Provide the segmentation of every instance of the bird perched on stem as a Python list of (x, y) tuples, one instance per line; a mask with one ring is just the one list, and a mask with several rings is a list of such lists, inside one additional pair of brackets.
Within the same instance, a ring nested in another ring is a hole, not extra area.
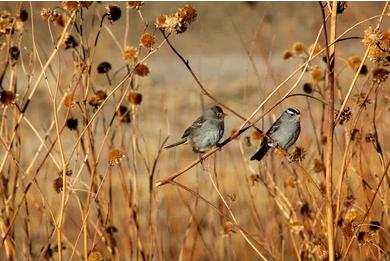
[(220, 106), (213, 106), (207, 110), (188, 128), (185, 131), (179, 142), (166, 146), (165, 149), (171, 148), (179, 145), (184, 144), (190, 143), (192, 147), (195, 152), (200, 153), (204, 152), (208, 150), (212, 147), (218, 144), (219, 140), (222, 138), (224, 131), (224, 118), (226, 115), (223, 111)]
[(275, 122), (267, 132), (265, 137), (262, 141), (258, 150), (251, 158), (251, 160), (256, 160), (260, 161), (264, 156), (270, 148), (282, 148), (286, 150), (294, 144), (298, 138), (300, 133), (300, 111), (294, 108), (289, 108), (282, 113), (282, 114)]

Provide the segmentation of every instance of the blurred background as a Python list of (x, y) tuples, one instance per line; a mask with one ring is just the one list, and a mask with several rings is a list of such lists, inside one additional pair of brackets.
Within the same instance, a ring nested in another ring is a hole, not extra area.
[[(84, 157), (91, 161), (91, 155), (78, 145), (67, 166), (74, 172), (68, 179), (67, 203), (64, 212), (64, 259), (83, 259), (82, 215), (89, 193), (93, 199), (88, 225), (88, 253), (97, 252), (108, 260), (253, 260), (258, 257), (230, 222), (202, 200), (174, 185), (152, 188), (155, 182), (183, 168), (198, 158), (187, 145), (159, 152), (163, 140), (168, 138), (168, 143), (174, 143), (200, 114), (215, 103), (203, 94), (188, 70), (165, 43), (145, 61), (151, 72), (145, 77), (134, 76), (132, 81), (126, 81), (106, 104), (83, 139), (86, 144), (94, 144), (95, 153), (102, 151), (99, 161), (95, 162), (96, 184), (100, 193), (97, 201), (89, 187), (92, 172), (83, 166)], [(197, 18), (184, 33), (170, 36), (170, 42), (189, 63), (197, 77), (213, 96), (245, 117), (249, 116), (274, 89), (305, 61), (305, 54), (286, 60), (283, 55), (298, 42), (303, 44), (306, 54), (314, 42), (323, 22), (318, 2), (147, 2), (138, 10), (126, 8), (127, 2), (110, 3), (100, 2), (82, 9), (84, 40), (91, 68), (88, 80), (77, 83), (77, 57), (82, 49), (68, 50), (61, 49), (47, 70), (47, 83), (41, 81), (25, 115), (43, 138), (54, 118), (51, 94), (59, 87), (55, 102), (59, 107), (67, 93), (76, 89), (74, 100), (79, 101), (99, 90), (110, 93), (126, 74), (123, 50), (128, 46), (139, 47), (139, 38), (145, 31), (155, 36), (157, 47), (164, 39), (154, 25), (157, 16), (174, 13), (188, 3), (197, 10)], [(265, 131), (287, 107), (297, 107), (302, 113), (302, 131), (296, 145), (304, 149), (305, 155), (299, 163), (289, 164), (285, 158), (270, 152), (261, 164), (248, 161), (261, 142), (251, 128), (218, 152), (180, 177), (178, 181), (208, 200), (227, 216), (227, 211), (209, 179), (210, 172), (241, 226), (257, 242), (256, 246), (280, 260), (320, 260), (316, 251), (326, 244), (324, 209), (321, 191), (316, 191), (310, 180), (314, 179), (322, 189), (324, 179), (321, 167), (323, 154), (322, 126), (324, 106), (319, 102), (300, 96), (285, 100), (256, 124)], [(63, 28), (41, 18), (42, 8), (51, 9), (63, 6), (58, 2), (0, 2), (1, 9), (15, 15), (21, 6), (29, 13), (22, 32), (11, 37), (2, 34), (1, 68), (6, 68), (2, 88), (9, 90), (16, 82), (17, 104), (22, 102), (25, 93), (29, 93), (41, 70), (36, 53), (45, 64)], [(57, 217), (62, 196), (53, 189), (53, 181), (61, 171), (50, 157), (39, 170), (37, 178), (16, 218), (11, 240), (0, 251), (1, 259), (8, 258), (14, 245), (16, 260), (57, 259), (56, 240), (52, 216)], [(372, 144), (363, 142), (351, 152), (349, 174), (365, 177), (348, 179), (348, 196), (353, 195), (361, 212), (368, 203), (383, 168)], [(360, 39), (351, 39), (336, 44), (336, 107), (338, 109), (356, 73), (347, 60), (351, 57), (363, 57), (366, 48)], [(16, 188), (10, 211), (6, 195), (2, 195), (2, 235), (24, 193), (22, 193), (47, 151), (42, 149), (28, 174), (18, 173), (10, 156), (3, 167), (4, 176), (14, 182), (2, 182), (3, 187)], [(338, 17), (336, 34), (340, 34), (357, 23), (381, 13), (385, 2), (348, 2), (346, 9)], [(21, 168), (27, 168), (42, 143), (28, 124), (22, 120), (16, 149)], [(377, 132), (384, 154), (388, 159), (389, 103), (389, 87), (385, 81), (378, 96)], [(85, 109), (71, 108), (70, 115), (80, 121), (77, 132), (65, 129), (61, 134), (64, 155), (67, 160), (80, 132), (96, 110), (86, 105)], [(125, 99), (123, 103), (130, 109), (131, 123), (114, 121), (106, 141), (105, 136), (117, 104), (121, 97), (128, 94), (128, 88), (142, 94), (142, 103), (136, 106)], [(335, 171), (337, 180), (347, 137), (355, 127), (350, 122), (336, 127), (335, 150)], [(371, 74), (359, 76), (349, 104), (354, 116), (358, 109), (355, 98), (368, 89), (371, 83)], [(308, 70), (293, 93), (304, 93), (303, 86), (308, 83), (322, 90), (311, 94), (321, 99), (326, 92), (324, 79), (313, 81), (313, 75)], [(96, 48), (94, 43), (101, 18), (110, 4), (119, 6), (122, 11), (121, 18), (114, 22), (104, 21)], [(2, 133), (8, 142), (17, 113), (9, 106), (3, 108)], [(372, 132), (371, 115), (373, 108), (372, 102), (357, 126), (363, 136)], [(224, 140), (241, 125), (242, 120), (227, 111)], [(299, 72), (277, 92), (263, 108), (268, 109), (290, 89), (298, 78)], [(20, 59), (14, 69), (7, 68), (8, 47), (16, 44), (20, 50)], [(362, 37), (369, 26), (376, 26), (378, 19), (373, 19), (353, 28), (345, 37)], [(283, 214), (278, 203), (280, 193), (292, 202), (290, 208), (299, 214), (290, 219)], [(120, 149), (124, 156), (120, 164), (112, 167), (107, 165), (112, 149)], [(376, 205), (372, 218), (386, 221), (384, 228), (389, 231), (388, 213), (381, 215), (385, 208)], [(350, 258), (380, 256), (354, 245)], [(99, 74), (96, 69), (101, 62), (111, 63), (110, 83), (106, 74)], [(309, 65), (325, 74), (325, 64), (321, 55)], [(58, 112), (59, 121), (64, 122), (69, 117), (69, 109), (64, 106)], [(312, 210), (307, 224), (301, 207), (309, 202)], [(52, 129), (44, 143), (48, 146), (56, 141), (56, 132)], [(361, 195), (362, 183), (372, 181), (370, 193)], [(59, 143), (53, 147), (52, 156), (61, 163)], [(388, 251), (390, 238), (380, 238), (378, 244)], [(386, 16), (380, 30), (388, 32), (389, 22)], [(377, 66), (367, 59), (365, 64), (370, 72)], [(388, 202), (388, 193), (381, 190), (382, 203)], [(339, 251), (345, 250), (345, 243), (340, 235)], [(77, 29), (71, 24), (70, 34), (77, 36)], [(147, 49), (140, 48), (140, 59), (147, 54)], [(7, 152), (3, 145), (0, 149), (1, 159)], [(318, 45), (326, 46), (322, 33)], [(81, 25), (80, 12), (75, 20)], [(37, 52), (33, 53), (34, 37)], [(141, 21), (140, 12), (148, 27)], [(155, 173), (150, 177), (155, 162)]]

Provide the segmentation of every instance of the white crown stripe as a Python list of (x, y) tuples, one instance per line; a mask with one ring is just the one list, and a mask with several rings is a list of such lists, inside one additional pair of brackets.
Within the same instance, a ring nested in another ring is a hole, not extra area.
[(285, 111), (288, 113), (292, 115), (300, 114), (301, 113), (297, 110), (292, 108), (289, 108)]

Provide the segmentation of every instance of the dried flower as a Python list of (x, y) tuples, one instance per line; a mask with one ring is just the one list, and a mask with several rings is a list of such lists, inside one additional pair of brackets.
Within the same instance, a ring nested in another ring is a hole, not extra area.
[(68, 118), (66, 121), (66, 126), (71, 130), (76, 130), (78, 125), (78, 120), (75, 118)]
[(374, 82), (379, 83), (386, 81), (388, 76), (390, 72), (390, 71), (384, 68), (382, 68), (378, 67), (380, 68), (375, 68), (372, 72), (373, 80)]
[(106, 73), (109, 72), (112, 68), (110, 63), (106, 62), (103, 62), (99, 64), (97, 68), (97, 72), (100, 74)]
[(12, 46), (9, 50), (9, 54), (11, 59), (15, 61), (18, 60), (20, 53), (19, 48), (16, 46)]
[(293, 162), (298, 161), (302, 161), (305, 157), (306, 152), (305, 152), (304, 148), (297, 146), (294, 149), (294, 150), (292, 154), (289, 158), (290, 161)]
[(73, 95), (71, 94), (69, 94), (65, 96), (64, 100), (64, 104), (66, 107), (70, 107), (74, 105)]
[(346, 1), (337, 1), (337, 14), (342, 14), (344, 12), (348, 5)]
[(311, 218), (311, 209), (308, 203), (306, 202), (304, 202), (300, 208), (300, 212), (302, 216), (306, 217)]
[(263, 138), (264, 136), (264, 134), (263, 133), (256, 130), (252, 132), (251, 137), (252, 140), (259, 140)]
[(56, 26), (65, 27), (66, 22), (67, 18), (63, 15), (59, 15), (55, 18), (54, 23)]
[(143, 77), (148, 75), (150, 71), (149, 67), (147, 65), (143, 63), (140, 63), (136, 65), (134, 69), (134, 73), (139, 76), (142, 76)]
[(195, 20), (197, 16), (197, 11), (190, 5), (185, 5), (184, 7), (180, 8), (179, 9), (177, 15), (182, 23), (189, 24), (190, 24), (195, 21)]
[(105, 8), (107, 9), (106, 13), (110, 22), (112, 23), (118, 20), (121, 16), (121, 10), (118, 5), (109, 5)]
[(90, 97), (88, 101), (89, 105), (93, 106), (94, 108), (98, 108), (103, 101), (107, 98), (107, 96), (106, 92), (102, 90), (98, 90), (95, 94)]
[(63, 189), (63, 178), (61, 177), (57, 177), (55, 180), (54, 178), (53, 187), (56, 192), (56, 193), (60, 193)]
[(313, 92), (313, 88), (311, 83), (304, 83), (303, 87), (303, 91), (308, 94), (311, 94)]
[(134, 47), (127, 47), (124, 51), (124, 52), (123, 56), (124, 60), (129, 60), (136, 59), (138, 57), (139, 53), (138, 49)]
[(106, 232), (109, 234), (115, 234), (113, 233), (118, 232), (118, 229), (114, 226), (110, 225), (112, 226), (108, 226), (106, 229)]
[(362, 41), (366, 46), (370, 47), (374, 47), (378, 45), (383, 37), (383, 34), (378, 30), (380, 29), (375, 29), (370, 26), (364, 32), (364, 37)]
[(357, 221), (360, 217), (359, 213), (358, 212), (355, 208), (349, 208), (345, 214), (343, 219), (342, 226), (342, 230), (345, 236), (346, 235), (347, 237), (351, 237), (353, 234), (356, 228), (356, 225)]
[(122, 151), (121, 151), (117, 149), (114, 149), (110, 151), (109, 156), (109, 165), (111, 166), (118, 165), (120, 162), (125, 156)]
[(119, 110), (118, 108), (117, 114), (119, 117), (120, 122), (130, 123), (131, 121), (130, 115), (130, 111), (126, 106), (122, 105), (120, 105)]
[(299, 55), (303, 53), (305, 49), (305, 47), (303, 43), (301, 42), (295, 42), (292, 47), (292, 51), (293, 50), (295, 54)]
[(14, 92), (6, 90), (1, 90), (0, 93), (0, 102), (4, 105), (9, 105), (14, 103), (15, 101), (16, 96)]
[(8, 34), (12, 32), (13, 30), (13, 25), (14, 19), (7, 11), (3, 11), (0, 16), (0, 36), (3, 34)]
[(309, 48), (309, 53), (312, 53), (313, 51), (313, 56), (314, 56), (319, 53), (322, 49), (320, 45), (318, 44), (312, 44)]
[(371, 133), (367, 133), (365, 137), (365, 141), (368, 143), (376, 143), (376, 138), (375, 134)]
[(105, 259), (103, 255), (98, 251), (93, 251), (89, 253), (88, 256), (88, 261), (104, 261)]
[(64, 39), (63, 45), (64, 43), (65, 49), (67, 49), (74, 48), (78, 46), (78, 43), (76, 39), (71, 35), (67, 35)]
[(142, 102), (142, 94), (137, 92), (130, 92), (129, 96), (128, 97), (129, 100), (131, 104), (138, 105)]
[(380, 226), (381, 225), (379, 221), (371, 221), (369, 224), (369, 228), (371, 231), (375, 231), (379, 230)]
[(59, 15), (55, 9), (49, 9), (43, 8), (40, 14), (43, 20), (46, 21), (52, 22), (56, 20), (57, 19)]
[(313, 169), (315, 173), (317, 173), (321, 172), (325, 170), (325, 166), (323, 162), (319, 159), (315, 159), (314, 161), (314, 165)]
[[(352, 113), (349, 107), (347, 107), (341, 112), (339, 120), (339, 124), (342, 125), (346, 122), (348, 122), (352, 115)], [(338, 111), (340, 110), (336, 110), (335, 114), (335, 118), (337, 118), (340, 112)]]
[(148, 33), (144, 33), (140, 38), (140, 44), (144, 47), (148, 49), (151, 49), (155, 43), (155, 37), (152, 35)]
[(144, 1), (128, 1), (127, 4), (127, 8), (132, 9), (139, 9), (144, 3)]
[(354, 141), (359, 142), (361, 139), (361, 135), (359, 129), (355, 128), (351, 131), (351, 140)]
[(23, 8), (21, 8), (18, 13), (17, 12), (16, 18), (18, 21), (23, 22), (27, 21), (28, 17), (28, 12)]
[(356, 71), (359, 67), (361, 63), (361, 61), (360, 57), (356, 56), (352, 56), (347, 59), (347, 61), (348, 65), (353, 69)]
[(360, 231), (357, 236), (357, 239), (360, 244), (367, 244), (371, 242), (372, 240), (372, 234), (368, 233), (370, 232)]
[(167, 15), (161, 15), (157, 17), (156, 16), (155, 24), (156, 28), (165, 29), (166, 25), (166, 23)]
[(250, 174), (250, 179), (252, 183), (252, 187), (253, 186), (260, 181), (261, 181), (261, 178), (259, 174), (252, 174), (251, 176)]
[(286, 60), (293, 58), (293, 53), (289, 50), (285, 50), (283, 54), (283, 59)]
[(368, 71), (368, 69), (366, 65), (364, 65), (361, 67), (361, 71), (360, 69), (359, 74), (363, 75), (367, 75)]
[(323, 80), (323, 75), (321, 69), (317, 67), (316, 67), (311, 70), (311, 75), (314, 82), (318, 82)]
[(234, 225), (232, 222), (228, 221), (226, 223), (225, 221), (223, 228), (223, 232), (224, 236), (226, 236), (232, 233), (235, 233), (234, 229), (233, 231)]
[(66, 1), (62, 2), (63, 7), (65, 10), (72, 11), (79, 9), (80, 5), (78, 1)]

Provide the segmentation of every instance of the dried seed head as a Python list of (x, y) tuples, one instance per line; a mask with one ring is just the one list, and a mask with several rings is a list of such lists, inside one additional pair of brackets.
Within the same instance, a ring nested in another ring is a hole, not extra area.
[(361, 61), (360, 57), (356, 56), (352, 56), (347, 59), (347, 61), (348, 65), (353, 69), (356, 71), (359, 67), (361, 63)]
[(295, 54), (299, 55), (303, 53), (305, 49), (305, 47), (303, 43), (301, 42), (295, 42), (292, 47), (292, 51), (293, 50)]
[(300, 208), (300, 212), (302, 216), (309, 218), (311, 218), (311, 209), (308, 202), (304, 202)]
[(360, 231), (359, 233), (358, 231), (357, 239), (360, 244), (366, 244), (370, 243), (372, 238), (370, 233), (369, 233), (365, 231)]
[(14, 103), (15, 101), (16, 96), (14, 92), (6, 90), (1, 90), (0, 93), (0, 102), (4, 105), (9, 105)]
[(232, 233), (235, 233), (234, 229), (233, 231), (234, 225), (232, 222), (228, 221), (224, 223), (223, 232), (224, 235), (226, 236)]
[(140, 63), (136, 65), (134, 69), (134, 73), (139, 76), (143, 77), (148, 75), (150, 71), (149, 67), (145, 64), (144, 63)]
[(9, 50), (9, 54), (11, 59), (15, 61), (18, 60), (20, 53), (19, 48), (16, 46), (12, 46)]
[(106, 92), (102, 90), (98, 90), (95, 94), (90, 97), (88, 101), (89, 105), (93, 106), (94, 108), (98, 108), (103, 101), (107, 98), (107, 96)]
[(117, 5), (108, 5), (106, 8), (106, 13), (110, 22), (112, 23), (118, 20), (121, 16), (121, 10), (119, 6)]
[(252, 187), (253, 186), (260, 181), (261, 181), (261, 178), (259, 174), (252, 174), (251, 176), (250, 174), (250, 179), (252, 183)]
[(74, 98), (72, 94), (69, 94), (65, 96), (64, 100), (64, 104), (66, 107), (70, 107), (74, 105)]
[(252, 132), (251, 137), (252, 140), (259, 140), (263, 138), (264, 136), (264, 134), (263, 133), (256, 130)]
[(318, 44), (312, 44), (309, 48), (309, 53), (312, 53), (313, 51), (313, 56), (319, 53), (322, 49), (320, 45)]
[(120, 122), (130, 123), (131, 121), (130, 115), (130, 111), (126, 106), (122, 105), (120, 105), (119, 110), (118, 108), (117, 114), (119, 118)]
[(302, 161), (305, 157), (306, 152), (305, 152), (304, 148), (297, 146), (296, 146), (293, 151), (291, 156), (290, 156), (289, 160), (293, 162), (298, 161)]
[(164, 29), (166, 25), (166, 23), (167, 15), (161, 15), (157, 17), (156, 16), (155, 24), (156, 28), (159, 28)]
[(365, 137), (365, 141), (368, 143), (376, 143), (376, 137), (374, 133), (367, 133)]
[(315, 159), (314, 161), (314, 165), (313, 169), (315, 173), (317, 173), (321, 172), (325, 170), (325, 166), (323, 162), (319, 159)]
[(66, 121), (66, 126), (71, 130), (76, 130), (78, 125), (78, 121), (77, 119), (72, 117), (73, 118), (68, 118)]
[(111, 166), (118, 165), (120, 162), (125, 156), (122, 151), (121, 151), (117, 149), (114, 149), (110, 151), (109, 156), (109, 165)]
[(63, 189), (63, 178), (61, 177), (56, 177), (58, 178), (54, 179), (53, 183), (53, 187), (56, 192), (56, 193), (60, 193)]
[(110, 225), (112, 226), (108, 226), (106, 229), (106, 231), (107, 233), (112, 235), (113, 234), (119, 231), (118, 230), (115, 226)]
[(155, 37), (152, 35), (148, 33), (144, 33), (140, 38), (140, 44), (144, 47), (148, 49), (151, 49), (155, 43)]
[(93, 251), (89, 253), (88, 256), (88, 261), (104, 261), (105, 259), (103, 255), (98, 251)]
[(131, 104), (138, 105), (142, 102), (142, 94), (137, 92), (130, 92), (129, 96), (128, 97), (129, 100)]
[(65, 1), (63, 2), (62, 3), (63, 7), (65, 10), (72, 11), (79, 9), (80, 5), (80, 2), (76, 1)]
[(376, 68), (372, 71), (373, 81), (377, 83), (381, 83), (387, 80), (388, 74), (389, 76), (390, 71), (384, 68), (379, 68), (381, 67), (377, 68)]
[(127, 8), (132, 9), (139, 9), (143, 4), (144, 6), (144, 1), (128, 1), (127, 4)]
[(64, 39), (64, 42), (63, 42), (65, 49), (67, 49), (74, 48), (78, 46), (78, 43), (76, 39), (71, 35), (67, 35)]
[[(349, 107), (344, 108), (340, 115), (339, 124), (342, 125), (346, 122), (348, 122), (350, 119), (352, 115), (352, 113)], [(337, 110), (335, 113), (335, 118), (337, 118), (339, 113), (341, 113)]]
[(43, 8), (40, 14), (40, 15), (44, 21), (47, 21), (51, 22), (55, 21), (58, 18), (59, 14), (55, 11), (57, 10)]
[(133, 47), (127, 47), (124, 51), (124, 52), (123, 56), (124, 60), (132, 60), (137, 58), (139, 54), (139, 52), (137, 48)]
[(311, 94), (313, 91), (313, 87), (311, 83), (304, 83), (303, 87), (303, 91), (308, 94)]
[(383, 38), (383, 34), (378, 30), (380, 29), (375, 29), (370, 26), (364, 31), (364, 37), (362, 41), (367, 47), (375, 47), (379, 44), (381, 39)]
[(351, 140), (357, 142), (359, 142), (361, 139), (361, 135), (359, 129), (355, 128), (351, 131)]
[(293, 53), (289, 50), (285, 50), (283, 54), (283, 59), (286, 60), (293, 58)]
[(19, 11), (16, 16), (16, 19), (21, 22), (23, 22), (27, 21), (28, 17), (28, 12), (22, 7)]
[(109, 72), (112, 68), (110, 63), (106, 62), (103, 62), (99, 64), (97, 68), (97, 72), (100, 74), (106, 73)]
[(311, 75), (314, 82), (318, 82), (323, 80), (323, 75), (321, 69), (317, 67), (316, 67), (311, 70)]
[(337, 14), (342, 14), (344, 12), (348, 5), (346, 1), (338, 1), (337, 4)]
[(379, 229), (381, 225), (379, 221), (371, 221), (369, 224), (369, 228), (371, 231), (375, 231), (379, 230)]
[(359, 72), (359, 74), (363, 75), (367, 75), (368, 71), (368, 69), (366, 65), (364, 64)]
[(184, 7), (180, 8), (179, 9), (177, 15), (182, 23), (188, 24), (188, 25), (195, 21), (197, 16), (197, 11), (190, 5), (185, 5)]

